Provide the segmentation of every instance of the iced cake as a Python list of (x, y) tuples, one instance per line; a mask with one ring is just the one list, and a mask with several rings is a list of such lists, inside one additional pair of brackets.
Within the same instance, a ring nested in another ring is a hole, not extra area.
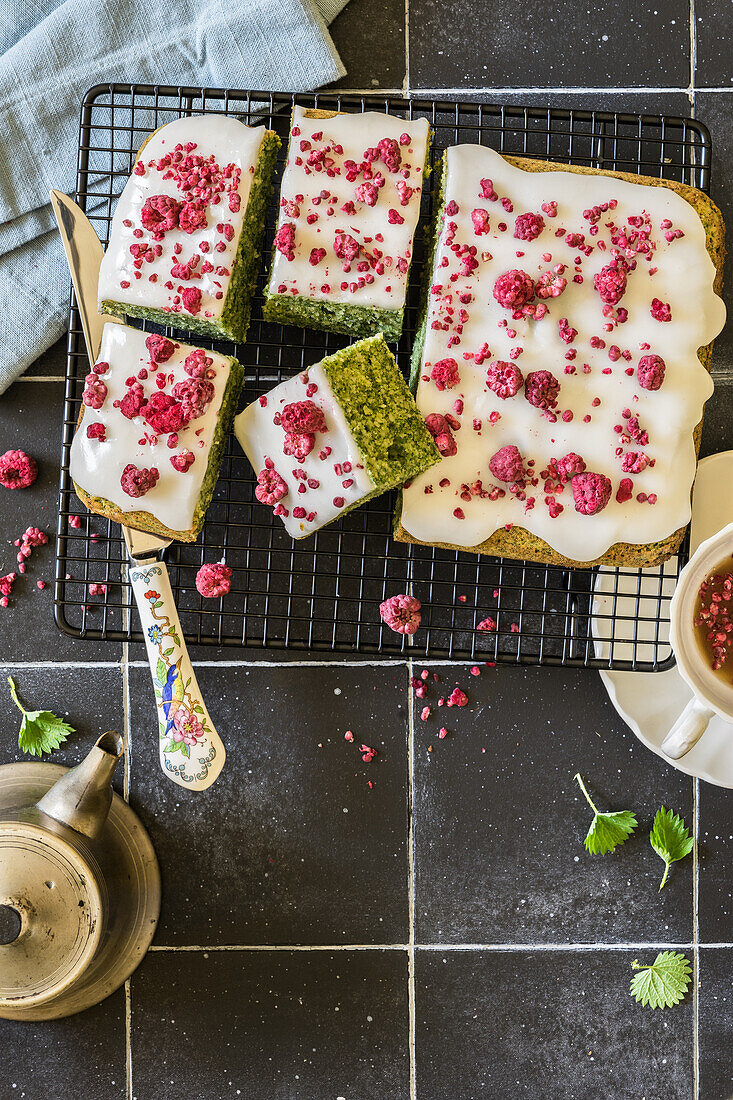
[(274, 245), (272, 268), (263, 311), (267, 319), (360, 337), (383, 332), (388, 340), (397, 340), (402, 328), (406, 291), (426, 165), (429, 129), (426, 119), (406, 120), (377, 112), (352, 114), (294, 107), (287, 162), (282, 181), (278, 224)]
[(254, 287), (279, 138), (263, 127), (249, 127), (226, 115), (212, 114), (177, 119), (154, 132), (139, 152), (134, 170), (118, 201), (99, 278), (99, 311), (139, 317), (195, 334), (244, 341), (248, 327), (251, 295)]
[(262, 504), (271, 506), (293, 538), (304, 538), (377, 495), (397, 486), (435, 464), (441, 458), (388, 347), (381, 335), (363, 340), (332, 355), (274, 388), (247, 407), (235, 420), (234, 431), (257, 476), (255, 496)]
[(604, 562), (644, 566), (659, 563), (676, 551), (688, 520), (703, 407), (713, 388), (709, 373), (710, 343), (724, 325), (725, 310), (719, 295), (724, 252), (722, 216), (709, 198), (695, 189), (673, 182), (503, 157), (487, 148), (463, 144), (446, 152), (430, 282), (425, 289), (425, 307), (414, 351), (412, 380), (419, 407), (443, 457), (439, 465), (416, 477), (404, 491), (395, 529), (399, 540), (570, 565)]
[(234, 358), (113, 323), (104, 326), (99, 359), (86, 377), (81, 415), (72, 444), (70, 470), (78, 496), (90, 510), (131, 527), (183, 541), (194, 541), (200, 530), (215, 487), (228, 431), (233, 419), (243, 379), (243, 369)]

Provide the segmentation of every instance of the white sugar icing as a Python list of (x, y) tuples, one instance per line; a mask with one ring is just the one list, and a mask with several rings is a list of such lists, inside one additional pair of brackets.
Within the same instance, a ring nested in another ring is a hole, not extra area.
[[(165, 392), (169, 392), (174, 384), (190, 379), (183, 366), (185, 358), (195, 349), (174, 339), (175, 351), (165, 363), (151, 367), (145, 340), (148, 334), (120, 324), (109, 323), (104, 326), (99, 361), (109, 363), (109, 370), (100, 377), (108, 391), (100, 410), (84, 406), (83, 417), (72, 442), (70, 469), (73, 481), (89, 494), (109, 500), (124, 512), (147, 511), (172, 530), (181, 531), (192, 528), (195, 507), (200, 495), (216, 425), (231, 367), (231, 359), (214, 352), (205, 352), (212, 360), (214, 395), (204, 414), (179, 430), (176, 447), (168, 448), (166, 434), (156, 436), (140, 415), (129, 421), (114, 404), (127, 393), (126, 379), (147, 368), (149, 377), (141, 382), (146, 398), (158, 391), (155, 379), (156, 370), (164, 371), (169, 380)], [(122, 472), (129, 463), (145, 469), (157, 468), (160, 476), (155, 486), (139, 498), (130, 497), (121, 487)], [(171, 457), (188, 451), (194, 454), (194, 462), (185, 473), (179, 472), (171, 464)], [(104, 424), (106, 441), (87, 437), (87, 427), (95, 423)]]
[[(443, 290), (432, 294), (416, 399), (422, 414), (454, 412), (456, 398), (464, 402), (460, 428), (453, 432), (458, 452), (415, 479), (403, 495), (402, 525), (415, 538), (430, 543), (439, 541), (467, 547), (482, 543), (503, 525), (523, 526), (570, 560), (592, 561), (617, 542), (645, 544), (663, 540), (690, 521), (690, 491), (697, 463), (692, 434), (714, 385), (696, 353), (721, 331), (726, 309), (712, 288), (716, 270), (706, 248), (705, 230), (695, 209), (670, 188), (639, 185), (609, 177), (559, 172), (527, 172), (513, 166), (490, 149), (465, 144), (448, 150), (445, 197), (458, 203), (458, 213), (444, 217), (432, 282), (448, 289), (457, 314), (461, 292), (472, 295), (463, 329), (431, 327), (438, 318), (445, 319)], [(509, 493), (501, 499), (460, 498), (461, 486), (481, 480), (484, 488), (505, 486), (490, 474), (489, 458), (505, 445), (516, 445), (538, 474), (550, 460), (574, 452), (583, 458), (588, 470), (610, 477), (613, 488), (609, 505), (593, 516), (576, 512), (570, 484), (554, 496), (564, 511), (552, 519), (545, 498), (543, 478), (525, 494), (537, 498), (533, 509)], [(629, 230), (627, 219), (644, 213), (651, 219), (655, 275), (641, 255), (618, 305), (628, 311), (627, 321), (604, 332), (603, 304), (592, 279), (611, 258), (609, 220)], [(510, 269), (521, 269), (533, 278), (559, 263), (567, 264), (567, 287), (559, 297), (545, 299), (550, 311), (543, 319), (516, 319), (492, 295), (496, 278)], [(549, 369), (561, 383), (556, 412), (573, 411), (572, 421), (551, 423), (525, 399), (524, 388), (504, 401), (486, 387), (486, 368), (495, 359), (514, 362), (524, 374)], [(544, 213), (545, 229), (535, 241), (514, 238), (515, 217), (556, 201), (556, 218)], [(655, 391), (640, 388), (635, 366), (643, 354), (657, 354), (667, 362), (663, 386)], [(477, 245), (478, 269), (449, 282), (459, 260), (446, 241), (449, 222), (457, 225), (454, 242)], [(622, 411), (628, 408), (650, 435), (648, 445), (621, 444), (613, 426), (625, 423)], [(432, 363), (454, 357), (461, 377), (458, 385), (440, 392), (429, 377)], [(573, 282), (578, 247), (554, 235), (557, 229), (583, 234), (593, 253), (581, 257), (582, 284)], [(646, 453), (655, 462), (638, 474), (623, 471), (615, 448)], [(583, 211), (613, 199), (619, 204), (599, 217), (597, 236), (591, 235)], [(476, 236), (470, 214), (477, 208), (489, 211), (490, 233)], [(654, 297), (671, 306), (672, 322), (663, 323), (650, 316)], [(557, 322), (565, 317), (579, 333), (570, 346), (561, 340)], [(633, 480), (633, 498), (621, 504), (615, 499), (621, 477)], [(666, 218), (685, 235), (668, 242), (659, 224)], [(630, 361), (609, 359), (612, 344), (631, 353)], [(482, 197), (481, 179), (493, 181), (494, 201)], [(487, 342), (490, 352), (479, 366), (472, 356)], [(636, 500), (639, 492), (657, 497), (655, 504)], [(591, 347), (592, 335), (605, 339), (606, 348)], [(513, 213), (500, 205), (502, 197), (513, 203)], [(524, 349), (514, 361), (509, 354), (517, 346)], [(571, 349), (578, 351), (574, 362), (564, 358)], [(473, 418), (481, 419), (481, 431), (473, 430)], [(501, 416), (495, 424), (488, 422), (492, 412)], [(574, 364), (575, 375), (563, 373)], [(458, 507), (466, 518), (453, 515)]]
[[(282, 181), (278, 228), (293, 222), (295, 226), (294, 260), (276, 249), (269, 289), (271, 295), (280, 293), (369, 307), (395, 309), (403, 307), (414, 233), (418, 218), (428, 135), (427, 120), (406, 120), (375, 112), (356, 114), (340, 113), (331, 118), (310, 119), (303, 108), (295, 107), (288, 159)], [(356, 189), (365, 182), (363, 174), (351, 182), (346, 178), (344, 164), (349, 159), (361, 166), (366, 150), (376, 148), (383, 137), (399, 142), (403, 134), (409, 135), (409, 144), (399, 145), (402, 161), (398, 172), (390, 172), (382, 160), (372, 161), (371, 171), (382, 175), (384, 182), (373, 207), (356, 197)], [(350, 234), (365, 250), (349, 265), (335, 254), (334, 243), (337, 230)], [(307, 158), (311, 153), (328, 147), (334, 176), (308, 167)], [(378, 248), (382, 252), (383, 274), (365, 257)], [(413, 190), (406, 205), (402, 205), (398, 182)], [(326, 254), (315, 266), (309, 262), (313, 249), (324, 249)], [(374, 281), (350, 291), (349, 286), (368, 274)], [(388, 221), (390, 209), (404, 219), (402, 224)], [(341, 208), (348, 200), (354, 203), (354, 214), (345, 212)], [(282, 205), (283, 201), (297, 204), (298, 213)], [(357, 268), (359, 262), (368, 264), (368, 271), (360, 272)], [(319, 220), (309, 224), (306, 217), (316, 214)], [(311, 149), (300, 150), (300, 142), (310, 143)], [(319, 193), (328, 189), (329, 199), (322, 199)], [(335, 144), (342, 146), (342, 153), (332, 151)], [(405, 270), (397, 270), (397, 261), (402, 260)]]
[[(249, 128), (236, 119), (219, 113), (176, 119), (155, 132), (145, 146), (137, 163), (145, 168), (142, 176), (133, 172), (117, 203), (110, 233), (110, 241), (101, 264), (99, 280), (99, 301), (108, 300), (160, 310), (188, 313), (177, 298), (186, 287), (198, 288), (202, 294), (200, 306), (195, 315), (201, 319), (216, 319), (221, 316), (236, 254), (256, 163), (265, 134), (265, 127)], [(222, 169), (232, 166), (242, 171), (235, 190), (240, 200), (238, 212), (229, 208), (229, 192), (223, 192), (220, 202), (206, 204), (206, 225), (190, 233), (173, 227), (158, 242), (143, 226), (141, 213), (145, 202), (153, 196), (164, 195), (181, 202), (186, 195), (174, 178), (164, 179), (165, 171), (155, 168), (159, 161), (179, 145), (193, 145), (191, 153), (207, 158), (211, 155)], [(137, 269), (130, 249), (145, 243), (163, 248), (159, 257), (146, 261)], [(171, 274), (174, 263), (185, 264), (198, 255), (194, 279), (184, 280)], [(231, 226), (231, 240), (217, 230), (217, 225)], [(201, 268), (208, 262), (214, 270), (201, 274)], [(225, 268), (229, 275), (218, 274), (216, 268)]]
[[(280, 503), (287, 514), (279, 512), (288, 533), (294, 538), (301, 538), (313, 533), (372, 492), (376, 486), (363, 464), (363, 458), (340, 405), (320, 364), (316, 364), (303, 373), (286, 380), (265, 395), (266, 405), (256, 401), (243, 410), (234, 420), (234, 433), (257, 474), (264, 468), (266, 459), (272, 460), (275, 470), (286, 483), (288, 490)], [(272, 420), (288, 403), (310, 400), (323, 410), (326, 431), (316, 433), (314, 447), (302, 461), (284, 453), (285, 431)], [(293, 515), (293, 508), (305, 507), (306, 518), (298, 518)], [(296, 477), (294, 470), (305, 471), (306, 479)], [(298, 486), (305, 483), (306, 491), (299, 494)], [(307, 479), (319, 482), (317, 487), (310, 486)], [(334, 504), (335, 499), (343, 499), (343, 504)], [(330, 454), (324, 455), (324, 448), (330, 448)], [(342, 469), (350, 463), (351, 469)]]

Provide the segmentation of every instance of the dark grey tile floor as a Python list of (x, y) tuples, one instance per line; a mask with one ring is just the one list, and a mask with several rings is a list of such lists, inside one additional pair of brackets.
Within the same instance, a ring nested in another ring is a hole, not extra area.
[[(730, 793), (684, 777), (644, 750), (612, 710), (596, 673), (549, 670), (432, 665), (428, 700), (417, 700), (408, 683), (423, 665), (264, 654), (198, 649), (198, 676), (229, 751), (226, 772), (210, 791), (199, 797), (168, 784), (157, 767), (154, 716), (141, 649), (65, 638), (52, 624), (52, 586), (52, 547), (36, 553), (11, 608), (0, 615), (0, 763), (16, 759), (17, 714), (3, 687), (10, 672), (27, 702), (63, 713), (78, 731), (56, 760), (76, 763), (104, 727), (125, 730), (129, 749), (115, 782), (146, 821), (161, 859), (165, 901), (153, 948), (124, 991), (77, 1018), (27, 1026), (0, 1021), (0, 1100), (388, 1100), (505, 1100), (520, 1096), (556, 1100), (725, 1100), (733, 1095), (733, 831)], [(714, 141), (712, 193), (733, 225), (733, 7), (719, 0), (508, 6), (473, 0), (352, 0), (332, 28), (348, 70), (344, 88), (447, 92), (492, 101), (692, 115), (709, 125)], [(29, 523), (55, 528), (64, 347), (61, 341), (0, 399), (0, 449), (26, 445), (40, 458), (41, 476), (30, 492), (4, 495), (0, 515), (3, 574), (14, 565), (13, 541)], [(662, 1013), (638, 1007), (627, 994), (632, 960), (651, 961), (661, 945), (683, 949), (696, 966), (693, 989), (681, 1007)], [(639, 834), (612, 856), (591, 858), (582, 846), (590, 814), (571, 777), (580, 769), (602, 808), (632, 808), (640, 820)], [(695, 856), (675, 866), (662, 895), (656, 888), (661, 867), (645, 837), (661, 802), (682, 813), (696, 834)], [(707, 410), (703, 452), (732, 448), (733, 350), (729, 329), (715, 345), (716, 393)], [(459, 682), (469, 695), (469, 706), (420, 717), (423, 706)], [(363, 741), (379, 751), (368, 765), (357, 750)]]

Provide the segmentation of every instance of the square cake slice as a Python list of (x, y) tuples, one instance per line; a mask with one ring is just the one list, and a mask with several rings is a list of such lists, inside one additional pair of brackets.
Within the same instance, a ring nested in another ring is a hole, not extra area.
[(78, 496), (90, 510), (131, 527), (165, 537), (191, 542), (197, 538), (215, 487), (226, 440), (236, 408), (244, 373), (237, 359), (142, 332), (121, 324), (109, 323), (104, 326), (99, 359), (85, 379), (83, 406), (71, 449), (70, 471)]
[(276, 134), (261, 127), (249, 127), (221, 113), (176, 119), (154, 132), (141, 148), (135, 168), (118, 201), (99, 278), (99, 312), (143, 318), (195, 334), (241, 342), (246, 338), (253, 292), (279, 140)]
[(288, 157), (282, 181), (279, 219), (274, 247), (272, 268), (263, 311), (266, 319), (359, 337), (383, 332), (388, 341), (398, 339), (402, 329), (407, 283), (427, 161), (429, 129), (426, 119), (407, 120), (376, 112), (353, 114), (294, 107)]
[(718, 207), (702, 192), (676, 182), (501, 156), (487, 147), (463, 145), (447, 149), (435, 234), (434, 257), (413, 357), (413, 380), (417, 403), (443, 456), (440, 466), (416, 478), (403, 494), (395, 533), (400, 540), (562, 565), (658, 565), (677, 550), (688, 522), (704, 404), (714, 390), (709, 371), (712, 339), (722, 330), (726, 310), (720, 297), (725, 229)]
[(304, 538), (372, 498), (403, 483), (436, 463), (440, 456), (382, 334), (363, 340), (328, 357), (260, 397), (235, 418), (234, 432), (257, 475), (255, 495), (259, 501), (272, 506), (293, 538)]

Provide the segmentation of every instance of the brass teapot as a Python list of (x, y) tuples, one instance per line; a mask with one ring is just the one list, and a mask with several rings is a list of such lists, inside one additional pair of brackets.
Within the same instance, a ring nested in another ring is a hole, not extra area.
[(157, 927), (160, 905), (160, 873), (151, 840), (136, 814), (111, 788), (112, 775), (124, 749), (118, 733), (104, 732), (82, 762), (72, 769), (46, 763), (17, 763), (0, 767), (0, 1018), (36, 1020), (69, 1016), (101, 1001), (121, 985), (142, 959)]

